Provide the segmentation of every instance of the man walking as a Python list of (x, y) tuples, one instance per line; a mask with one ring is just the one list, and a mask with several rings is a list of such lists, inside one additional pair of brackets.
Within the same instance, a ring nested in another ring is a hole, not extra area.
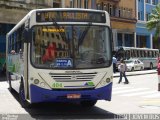
[(113, 72), (116, 73), (116, 68), (117, 60), (115, 56), (113, 54), (112, 62), (113, 60)]

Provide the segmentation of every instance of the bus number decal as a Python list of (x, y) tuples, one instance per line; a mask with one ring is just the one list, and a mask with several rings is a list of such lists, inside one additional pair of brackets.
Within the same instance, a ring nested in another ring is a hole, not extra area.
[(57, 83), (53, 83), (52, 86), (54, 88), (62, 88), (63, 87), (62, 83), (61, 83), (55, 82)]

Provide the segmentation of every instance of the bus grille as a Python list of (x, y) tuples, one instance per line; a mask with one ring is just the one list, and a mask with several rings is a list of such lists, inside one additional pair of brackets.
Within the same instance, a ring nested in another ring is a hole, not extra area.
[(87, 73), (73, 74), (65, 74), (61, 73), (63, 74), (59, 73), (50, 73), (50, 76), (57, 82), (82, 82), (89, 81), (93, 80), (97, 73)]

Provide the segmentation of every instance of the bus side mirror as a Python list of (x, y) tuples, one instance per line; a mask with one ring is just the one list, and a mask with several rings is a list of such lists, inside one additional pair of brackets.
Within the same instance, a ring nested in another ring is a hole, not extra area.
[(31, 37), (30, 30), (24, 29), (23, 33), (24, 39), (25, 44), (26, 43), (29, 43), (31, 41)]

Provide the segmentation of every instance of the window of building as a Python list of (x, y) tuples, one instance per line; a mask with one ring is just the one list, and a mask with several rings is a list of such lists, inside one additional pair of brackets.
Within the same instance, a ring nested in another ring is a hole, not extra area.
[(152, 4), (155, 5), (157, 4), (156, 0), (152, 0)]
[(109, 11), (107, 9), (107, 5), (104, 5), (103, 9), (106, 11)]
[(126, 17), (126, 10), (127, 9), (123, 8), (123, 17)]
[(128, 9), (127, 13), (128, 11), (128, 13), (127, 17), (130, 18), (132, 18), (132, 9)]
[(84, 0), (84, 8), (88, 9), (88, 3), (89, 1), (88, 0)]
[(139, 12), (138, 13), (138, 20), (142, 20), (143, 12), (141, 11)]
[(80, 8), (81, 8), (82, 4), (81, 6), (81, 0), (77, 0), (77, 7)]
[(70, 0), (70, 8), (73, 8), (73, 0)]
[(121, 9), (119, 7), (118, 13), (118, 17), (121, 17)]
[(113, 15), (113, 5), (111, 3), (109, 6), (109, 14), (112, 15)]
[(145, 3), (150, 3), (150, 0), (144, 0), (147, 2)]
[(116, 16), (116, 13), (117, 9), (115, 5), (113, 5), (113, 16)]
[(60, 3), (53, 2), (53, 8), (60, 8)]
[(97, 4), (97, 10), (101, 10), (101, 5), (99, 4)]
[(148, 13), (146, 13), (146, 21), (149, 21), (149, 18), (150, 14)]

